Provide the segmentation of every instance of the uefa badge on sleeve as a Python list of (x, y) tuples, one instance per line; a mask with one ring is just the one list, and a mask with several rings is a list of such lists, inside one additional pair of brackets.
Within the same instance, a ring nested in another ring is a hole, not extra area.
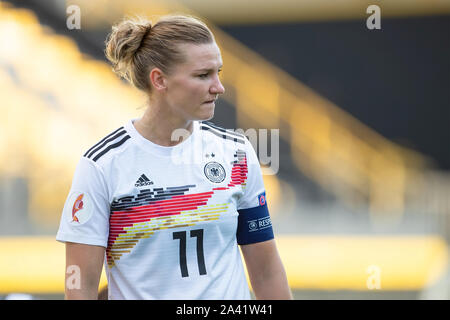
[(68, 221), (70, 225), (76, 226), (81, 225), (87, 222), (91, 218), (93, 211), (93, 206), (92, 201), (88, 193), (84, 192), (72, 192), (69, 197), (65, 209), (65, 214)]
[(256, 221), (257, 220), (250, 220), (252, 221), (248, 221), (249, 232), (256, 231), (258, 229), (258, 225)]
[(265, 192), (261, 193), (263, 194), (258, 195), (259, 206), (264, 206), (266, 203), (266, 199)]

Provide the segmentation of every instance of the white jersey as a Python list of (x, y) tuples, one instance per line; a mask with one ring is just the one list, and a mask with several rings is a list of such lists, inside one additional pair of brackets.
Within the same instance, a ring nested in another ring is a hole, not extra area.
[[(274, 236), (257, 237), (244, 242), (237, 238), (238, 217), (242, 209), (253, 209), (265, 205), (265, 192), (259, 162), (252, 146), (245, 136), (207, 123), (194, 121), (192, 134), (183, 142), (173, 147), (166, 147), (155, 144), (141, 136), (134, 127), (133, 121), (129, 121), (126, 125), (113, 132), (85, 153), (77, 166), (70, 192), (65, 204), (56, 240), (64, 242), (73, 242), (106, 247), (105, 267), (108, 283), (109, 299), (251, 299), (238, 245), (268, 240)], [(255, 217), (247, 226), (241, 227), (249, 231), (257, 231), (270, 225), (270, 219), (267, 215), (265, 222)]]

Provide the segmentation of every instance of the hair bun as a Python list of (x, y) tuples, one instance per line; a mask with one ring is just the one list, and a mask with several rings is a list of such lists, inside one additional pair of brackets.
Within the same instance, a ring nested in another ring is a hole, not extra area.
[(150, 32), (152, 27), (151, 22), (138, 20), (126, 20), (112, 27), (112, 31), (107, 39), (106, 44), (105, 54), (108, 60), (112, 63), (114, 71), (123, 77), (129, 80), (129, 76), (127, 71), (129, 63), (132, 61), (135, 54), (140, 47), (146, 35)]

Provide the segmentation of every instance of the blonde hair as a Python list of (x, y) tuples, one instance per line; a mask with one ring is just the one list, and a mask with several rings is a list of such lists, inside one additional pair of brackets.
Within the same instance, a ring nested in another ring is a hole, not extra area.
[(106, 45), (105, 54), (108, 60), (112, 63), (114, 72), (127, 80), (137, 88), (147, 92), (151, 91), (149, 72), (156, 67), (160, 69), (167, 74), (171, 73), (173, 66), (186, 60), (183, 52), (180, 52), (178, 45), (183, 43), (204, 44), (208, 44), (215, 41), (212, 33), (206, 25), (199, 19), (195, 17), (186, 15), (167, 15), (161, 17), (156, 24), (152, 25), (152, 22), (141, 18), (124, 20), (113, 26), (112, 31), (109, 35), (106, 41)]

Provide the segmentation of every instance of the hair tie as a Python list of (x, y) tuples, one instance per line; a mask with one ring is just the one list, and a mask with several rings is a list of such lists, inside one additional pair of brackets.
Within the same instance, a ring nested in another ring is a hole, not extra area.
[(148, 33), (151, 31), (152, 27), (151, 23), (149, 24), (146, 26), (145, 25), (146, 29), (146, 30), (142, 38), (140, 43), (139, 48), (141, 47), (144, 40)]

